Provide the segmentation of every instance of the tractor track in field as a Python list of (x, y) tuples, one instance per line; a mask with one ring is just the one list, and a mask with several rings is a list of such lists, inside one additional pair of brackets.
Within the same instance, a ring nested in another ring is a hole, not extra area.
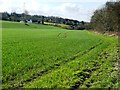
[(44, 70), (39, 73), (35, 74), (32, 74), (34, 75), (30, 78), (26, 80), (20, 81), (19, 85), (18, 86), (14, 86), (16, 90), (17, 89), (20, 88), (24, 88), (24, 83), (29, 83), (44, 75), (49, 73), (53, 70), (55, 70), (59, 68), (63, 65), (64, 65), (70, 61), (72, 61), (76, 59), (81, 56), (85, 55), (86, 54), (95, 48), (102, 44), (102, 42), (99, 43), (93, 46), (87, 50), (81, 53), (79, 52), (74, 56), (70, 58), (65, 60), (65, 61), (58, 64), (54, 64), (53, 66), (49, 67), (49, 69)]
[[(81, 81), (76, 82), (74, 86), (71, 86), (70, 90), (77, 90), (80, 86), (81, 85), (86, 81), (84, 80), (88, 80), (85, 78), (90, 78), (91, 75), (93, 71), (95, 71), (100, 68), (91, 69), (91, 70), (86, 68), (86, 69), (83, 70), (83, 72), (80, 72), (74, 75), (77, 75), (78, 77), (83, 76), (80, 80)], [(86, 74), (86, 72), (87, 72), (87, 73)], [(89, 88), (89, 85), (88, 86)]]
[(67, 38), (68, 37), (68, 33), (67, 32), (65, 33), (58, 33), (57, 37), (60, 38)]
[[(106, 61), (104, 59), (104, 62), (102, 59), (105, 57), (105, 59), (109, 58), (109, 54), (105, 52), (102, 52), (102, 55), (101, 53), (97, 55), (100, 57), (97, 57), (102, 60), (102, 63), (100, 64), (98, 63), (100, 62), (95, 62), (94, 61), (93, 66), (95, 66), (95, 67), (91, 69), (87, 69), (87, 68), (82, 70), (82, 72), (78, 72), (77, 74), (73, 74), (78, 77), (83, 77), (81, 78), (80, 79), (77, 83), (76, 81), (74, 85), (70, 87), (70, 90), (75, 90), (79, 89), (81, 85), (83, 85), (86, 80), (90, 78), (92, 73), (100, 69), (101, 67), (101, 65), (102, 64)], [(88, 84), (86, 85), (88, 89), (91, 85), (89, 84)], [(101, 58), (101, 56), (105, 56), (104, 57)]]
[[(75, 85), (71, 86), (70, 89), (71, 90), (75, 90), (79, 89), (81, 85), (83, 85), (84, 82), (91, 77), (92, 72), (96, 71), (96, 70), (100, 69), (100, 67), (96, 67), (98, 68), (88, 69), (87, 68), (83, 70), (83, 71), (76, 74), (73, 74), (79, 77), (83, 77), (79, 79), (81, 80), (77, 82), (76, 81)], [(87, 85), (88, 89), (90, 86), (91, 85)]]

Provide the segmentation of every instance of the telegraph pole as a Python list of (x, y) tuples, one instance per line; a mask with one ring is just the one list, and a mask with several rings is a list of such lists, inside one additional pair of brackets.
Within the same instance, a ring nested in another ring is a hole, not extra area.
[(23, 20), (25, 20), (25, 1), (23, 4)]

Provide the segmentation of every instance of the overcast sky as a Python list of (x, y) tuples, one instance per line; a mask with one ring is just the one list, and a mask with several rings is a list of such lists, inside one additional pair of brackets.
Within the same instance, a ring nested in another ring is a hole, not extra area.
[(100, 8), (104, 5), (106, 1), (109, 1), (107, 0), (0, 0), (0, 12), (2, 12), (6, 11), (10, 13), (11, 12), (23, 13), (24, 7), (28, 12), (29, 10), (29, 14), (33, 15), (35, 14), (39, 15), (52, 16), (57, 16), (65, 18), (74, 19), (81, 21), (83, 20), (84, 21), (90, 21), (90, 18), (93, 13), (96, 9)]

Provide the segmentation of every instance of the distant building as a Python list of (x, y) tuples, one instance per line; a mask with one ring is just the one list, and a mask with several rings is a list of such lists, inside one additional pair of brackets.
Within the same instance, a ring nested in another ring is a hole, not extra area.
[(32, 20), (27, 20), (27, 23), (32, 23)]
[(32, 22), (32, 20), (28, 20), (23, 21), (22, 19), (20, 22), (21, 23), (25, 23), (25, 22), (26, 21), (26, 23), (33, 23)]

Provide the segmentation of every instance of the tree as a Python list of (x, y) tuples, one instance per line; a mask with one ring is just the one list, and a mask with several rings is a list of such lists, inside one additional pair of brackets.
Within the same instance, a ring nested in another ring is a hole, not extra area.
[(5, 20), (9, 20), (10, 18), (10, 17), (9, 13), (5, 12), (3, 12), (1, 16), (3, 17), (0, 19)]
[(92, 28), (98, 31), (105, 33), (106, 32), (113, 31), (117, 32), (115, 31), (120, 30), (120, 23), (119, 25), (120, 17), (120, 11), (119, 6), (120, 8), (120, 2), (106, 2), (105, 6), (102, 8), (95, 11), (93, 16), (91, 18), (91, 22)]
[(42, 24), (44, 24), (44, 16), (42, 16)]

